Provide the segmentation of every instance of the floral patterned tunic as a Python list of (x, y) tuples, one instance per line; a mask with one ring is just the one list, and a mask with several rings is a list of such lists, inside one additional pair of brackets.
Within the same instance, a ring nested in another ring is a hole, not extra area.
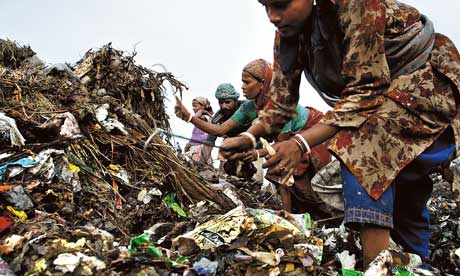
[[(340, 131), (329, 141), (329, 150), (342, 160), (373, 199), (378, 199), (389, 186), (400, 171), (432, 144), (447, 127), (452, 126), (454, 130), (457, 150), (459, 133), (460, 118), (456, 102), (460, 85), (460, 56), (453, 43), (446, 37), (440, 34), (434, 35), (430, 50), (424, 62), (410, 72), (398, 75), (394, 74), (386, 50), (386, 39), (405, 35), (414, 24), (420, 24), (421, 16), (417, 10), (394, 0), (336, 0), (331, 6), (332, 0), (319, 0), (316, 9), (327, 9), (333, 16), (319, 16), (309, 21), (304, 32), (294, 39), (295, 46), (288, 51), (295, 56), (291, 64), (282, 59), (288, 59), (281, 50), (285, 39), (276, 34), (274, 52), (275, 56), (273, 77), (268, 102), (254, 123), (263, 125), (268, 133), (278, 133), (282, 124), (295, 116), (295, 108), (299, 98), (299, 85), (302, 72), (306, 72), (307, 78), (316, 87), (324, 87), (329, 96), (337, 95), (339, 99), (335, 104), (332, 110), (326, 113), (320, 123), (342, 127)], [(339, 79), (335, 83), (340, 89), (334, 92), (334, 80), (328, 80), (331, 74), (320, 74), (313, 77), (307, 73), (315, 70), (309, 58), (325, 47), (316, 47), (311, 25), (319, 22), (321, 36), (325, 36), (325, 42), (338, 38), (340, 48), (339, 55), (331, 51), (331, 63), (339, 64)], [(331, 32), (320, 26), (333, 26), (332, 20), (336, 20), (337, 28)]]

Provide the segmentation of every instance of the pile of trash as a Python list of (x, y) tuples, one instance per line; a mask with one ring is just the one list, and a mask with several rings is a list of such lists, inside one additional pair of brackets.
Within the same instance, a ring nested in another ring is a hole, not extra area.
[(2, 208), (0, 254), (17, 273), (65, 272), (83, 268), (86, 272), (106, 269), (123, 256), (123, 248), (117, 244), (128, 244), (131, 237), (159, 222), (180, 221), (181, 206), (208, 200), (214, 203), (210, 212), (224, 212), (236, 207), (235, 203), (223, 194), (209, 187), (204, 179), (182, 162), (172, 146), (168, 143), (170, 127), (164, 104), (165, 92), (164, 82), (168, 82), (178, 93), (187, 88), (170, 73), (156, 72), (136, 64), (133, 54), (127, 55), (108, 44), (96, 50), (90, 50), (73, 66), (69, 64), (45, 65), (28, 46), (21, 46), (10, 40), (0, 40), (0, 198)]
[[(128, 55), (107, 45), (87, 52), (82, 59), (74, 64), (44, 64), (29, 46), (21, 46), (12, 41), (0, 40), (0, 274), (7, 275), (307, 275), (457, 275), (459, 264), (460, 214), (446, 189), (441, 188), (442, 181), (435, 185), (435, 195), (429, 204), (433, 219), (432, 253), (433, 273), (417, 268), (421, 261), (416, 255), (404, 253), (396, 245), (380, 254), (368, 271), (362, 273), (359, 233), (345, 229), (342, 223), (343, 214), (314, 221), (309, 213), (291, 214), (281, 211), (280, 198), (274, 190), (260, 182), (224, 175), (221, 171), (188, 161), (178, 154), (172, 144), (170, 127), (164, 104), (165, 83), (169, 83), (175, 92), (179, 93), (188, 88), (170, 73), (153, 71), (134, 63), (135, 53)], [(334, 186), (332, 206), (340, 211), (340, 187)]]
[(433, 266), (439, 270), (439, 275), (460, 275), (460, 211), (457, 200), (450, 191), (450, 184), (437, 176), (434, 180), (435, 184), (433, 194), (428, 206), (430, 213), (432, 228), (432, 234), (430, 241), (431, 262)]

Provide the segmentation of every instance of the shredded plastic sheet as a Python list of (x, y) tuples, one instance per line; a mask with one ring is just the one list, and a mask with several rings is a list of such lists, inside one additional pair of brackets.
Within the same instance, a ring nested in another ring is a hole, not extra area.
[(4, 113), (0, 112), (0, 137), (3, 136), (8, 136), (11, 142), (11, 145), (18, 146), (24, 146), (26, 141), (17, 127), (16, 122), (13, 118), (6, 116)]
[(74, 115), (69, 112), (59, 114), (55, 115), (42, 124), (40, 128), (46, 128), (55, 126), (56, 127), (60, 127), (60, 135), (65, 138), (72, 139), (77, 139), (83, 137), (77, 121)]
[(21, 158), (21, 159), (11, 162), (7, 163), (4, 165), (0, 166), (0, 180), (3, 180), (6, 174), (8, 168), (14, 166), (19, 166), (25, 168), (32, 167), (38, 163), (40, 163), (32, 158)]
[(22, 158), (12, 162), (7, 163), (4, 165), (0, 166), (0, 180), (4, 180), (3, 179), (9, 169), (8, 177), (14, 177), (22, 173), (26, 168), (31, 173), (35, 175), (44, 177), (44, 178), (49, 180), (53, 178), (56, 174), (54, 162), (52, 156), (61, 155), (65, 154), (63, 150), (47, 149), (40, 152), (37, 156), (33, 157)]

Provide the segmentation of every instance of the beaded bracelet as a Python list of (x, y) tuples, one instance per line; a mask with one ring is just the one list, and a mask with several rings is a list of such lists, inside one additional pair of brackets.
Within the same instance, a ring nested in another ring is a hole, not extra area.
[(253, 148), (256, 148), (257, 144), (256, 138), (255, 137), (252, 133), (248, 132), (243, 132), (239, 134), (241, 135), (239, 136), (245, 136), (249, 138), (251, 140)]

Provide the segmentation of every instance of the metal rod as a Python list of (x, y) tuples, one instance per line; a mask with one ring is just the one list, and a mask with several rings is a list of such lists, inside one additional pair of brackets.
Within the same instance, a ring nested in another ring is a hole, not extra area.
[(176, 134), (171, 133), (171, 137), (172, 136), (176, 138), (185, 139), (183, 140), (188, 140), (195, 143), (206, 145), (216, 148), (220, 149), (222, 148), (213, 144), (211, 144), (207, 141), (202, 141), (194, 140), (194, 139), (183, 136)]
[[(221, 149), (221, 147), (211, 144), (207, 141), (201, 141), (195, 140), (191, 138), (176, 134), (170, 132), (169, 135), (173, 137), (182, 139), (187, 140), (194, 143), (210, 146), (214, 148)], [(144, 150), (146, 150), (154, 137), (160, 133), (163, 132), (165, 133), (165, 131), (159, 128), (155, 128), (154, 132), (150, 135), (144, 144)]]

